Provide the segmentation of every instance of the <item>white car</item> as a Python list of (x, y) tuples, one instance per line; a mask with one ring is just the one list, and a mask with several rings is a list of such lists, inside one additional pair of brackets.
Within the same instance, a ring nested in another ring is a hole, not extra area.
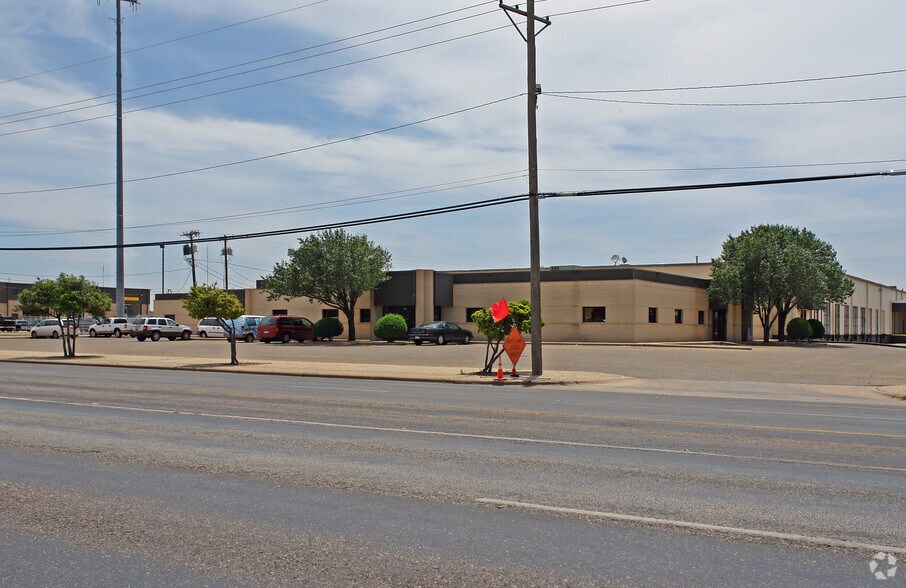
[(226, 332), (218, 319), (214, 317), (207, 317), (200, 320), (198, 324), (197, 331), (198, 336), (202, 338), (213, 337), (226, 337)]
[[(36, 325), (30, 329), (30, 336), (33, 338), (59, 338), (63, 332), (60, 326), (60, 322), (55, 319), (46, 319), (41, 321)], [(69, 329), (73, 328), (73, 323), (70, 321), (64, 321), (64, 327), (68, 335)], [(76, 328), (75, 331), (76, 336), (81, 333), (80, 329)]]
[(107, 337), (113, 336), (119, 338), (123, 335), (128, 335), (131, 331), (131, 325), (128, 318), (120, 317), (115, 317), (111, 319), (101, 319), (104, 321), (91, 325), (88, 329), (88, 333), (90, 337), (104, 336)]

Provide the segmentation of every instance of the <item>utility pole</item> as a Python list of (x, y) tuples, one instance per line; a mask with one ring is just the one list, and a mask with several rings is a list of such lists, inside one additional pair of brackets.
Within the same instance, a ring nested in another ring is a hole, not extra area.
[(123, 159), (123, 103), (122, 64), (122, 27), (121, 2), (128, 2), (133, 5), (133, 10), (139, 2), (138, 0), (114, 0), (116, 4), (116, 68), (117, 106), (116, 129), (116, 175), (117, 179), (116, 198), (116, 307), (116, 316), (125, 316), (125, 279), (124, 256), (124, 182)]
[[(527, 99), (528, 154), (530, 234), (530, 265), (531, 341), (532, 375), (539, 376), (543, 374), (541, 311), (541, 286), (538, 187), (537, 134), (537, 99), (540, 89), (536, 79), (536, 36), (551, 24), (549, 19), (535, 16), (535, 0), (528, 0), (524, 11), (516, 7), (504, 5), (502, 0), (499, 4), (527, 44)], [(510, 13), (526, 17), (526, 30), (524, 35)], [(536, 22), (541, 22), (544, 26), (536, 32)]]
[(165, 293), (165, 283), (164, 279), (165, 273), (165, 247), (162, 243), (160, 246), (161, 252), (161, 294)]
[(200, 235), (200, 232), (196, 230), (191, 230), (181, 235), (190, 239), (190, 244), (183, 247), (183, 256), (190, 256), (191, 260), (192, 277), (193, 287), (197, 286), (196, 271), (196, 264), (195, 257), (196, 247), (194, 244), (194, 239)]
[(229, 290), (229, 285), (228, 262), (230, 256), (233, 255), (232, 249), (227, 245), (227, 236), (223, 235), (223, 241), (224, 245), (222, 250), (222, 254), (224, 258), (224, 266), (225, 271), (224, 276), (225, 277), (224, 290)]

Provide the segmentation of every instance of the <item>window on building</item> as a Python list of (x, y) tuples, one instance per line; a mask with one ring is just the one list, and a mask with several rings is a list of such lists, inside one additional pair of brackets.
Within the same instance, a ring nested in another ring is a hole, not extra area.
[(479, 307), (470, 307), (466, 308), (466, 317), (465, 322), (470, 323), (474, 322), (472, 318), (473, 314), (482, 309)]
[(339, 318), (339, 309), (322, 309), (322, 318)]
[(700, 325), (704, 325), (705, 323), (705, 311), (698, 311), (698, 324)]
[(272, 311), (272, 315), (274, 316), (281, 315), (287, 315), (288, 313), (287, 309), (273, 309)]
[(606, 322), (606, 307), (599, 306), (597, 307), (583, 307), (583, 322)]
[(164, 314), (165, 318), (175, 320), (175, 315), (171, 314)]
[(364, 323), (371, 323), (371, 308), (364, 308), (360, 309), (359, 316), (359, 322)]
[(658, 309), (653, 307), (649, 307), (648, 312), (648, 323), (658, 323)]
[(434, 321), (441, 321), (443, 320), (442, 315), (442, 307), (440, 306), (435, 306), (434, 309)]
[(683, 310), (681, 309), (675, 309), (675, 323), (678, 324), (682, 324), (683, 322)]

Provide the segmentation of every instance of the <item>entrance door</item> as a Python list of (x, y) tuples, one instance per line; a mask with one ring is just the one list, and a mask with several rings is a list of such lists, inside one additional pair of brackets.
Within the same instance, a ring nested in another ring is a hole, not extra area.
[(727, 310), (712, 310), (712, 341), (727, 341)]

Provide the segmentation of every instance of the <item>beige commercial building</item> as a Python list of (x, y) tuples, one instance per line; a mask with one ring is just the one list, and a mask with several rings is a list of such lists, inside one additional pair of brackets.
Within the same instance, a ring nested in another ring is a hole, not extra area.
[[(542, 269), (542, 298), (545, 342), (616, 342), (745, 341), (762, 339), (762, 328), (756, 315), (738, 305), (723, 306), (710, 300), (707, 293), (711, 263), (586, 267), (564, 266)], [(503, 269), (443, 272), (431, 270), (393, 271), (388, 281), (359, 299), (355, 314), (357, 339), (371, 339), (373, 322), (387, 313), (402, 314), (410, 325), (436, 320), (452, 321), (479, 334), (470, 317), (475, 310), (488, 307), (500, 299), (515, 300), (530, 297), (529, 272), (525, 269)], [(824, 309), (795, 311), (789, 317), (818, 318), (825, 325), (829, 339), (881, 341), (887, 334), (906, 333), (906, 291), (849, 275), (856, 286), (854, 294), (843, 303), (827, 305)], [(335, 309), (307, 299), (270, 300), (262, 289), (234, 290), (249, 315), (291, 314), (305, 316), (314, 322), (326, 316), (335, 316), (346, 324), (346, 318)], [(155, 296), (154, 313), (196, 326), (181, 305), (186, 294), (160, 294)], [(771, 335), (777, 336), (775, 324)]]

